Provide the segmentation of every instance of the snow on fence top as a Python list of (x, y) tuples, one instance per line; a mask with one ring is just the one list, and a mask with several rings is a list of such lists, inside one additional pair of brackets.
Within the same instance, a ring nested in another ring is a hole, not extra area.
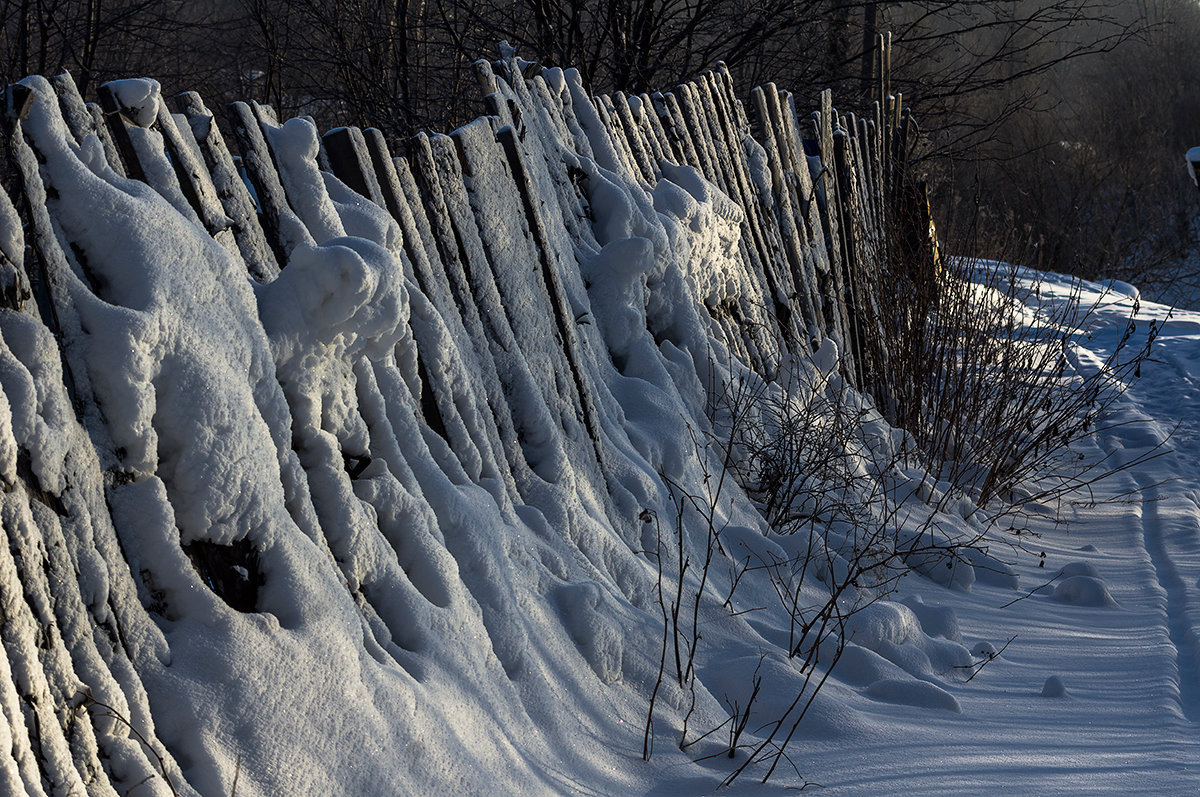
[[(340, 128), (321, 135), (305, 118), (280, 123), (264, 105), (233, 103), (224, 129), (194, 92), (166, 100), (152, 79), (110, 82), (86, 105), (68, 76), (30, 78), (5, 90), (4, 136), (17, 190), (0, 194), (0, 506), (5, 544), (0, 545), (0, 792), (145, 793), (392, 794), (455, 785), (462, 793), (558, 792), (574, 781), (619, 791), (644, 774), (630, 773), (663, 633), (652, 598), (664, 582), (649, 519), (672, 517), (672, 485), (703, 485), (706, 389), (738, 373), (772, 381), (793, 354), (816, 351), (851, 384), (867, 385), (886, 340), (861, 327), (854, 310), (876, 246), (906, 187), (907, 120), (893, 98), (869, 120), (837, 114), (827, 91), (812, 117), (798, 115), (795, 97), (768, 84), (753, 91), (756, 136), (724, 66), (665, 94), (590, 96), (574, 70), (536, 69), (512, 59), (477, 66), (489, 114), (449, 134), (417, 135), (396, 158), (377, 129)], [(763, 523), (744, 496), (723, 512), (746, 533)], [(686, 711), (683, 689), (668, 683), (658, 699), (666, 712)], [(700, 713), (716, 711), (721, 688), (700, 678)]]

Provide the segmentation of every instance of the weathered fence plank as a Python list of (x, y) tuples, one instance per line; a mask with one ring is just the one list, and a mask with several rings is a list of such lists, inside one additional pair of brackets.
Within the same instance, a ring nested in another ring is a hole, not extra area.
[[(826, 91), (814, 116), (813, 141), (804, 141), (793, 95), (768, 83), (751, 93), (759, 127), (757, 143), (725, 63), (668, 93), (600, 96), (586, 100), (601, 128), (587, 132), (576, 112), (581, 96), (571, 86), (571, 74), (515, 60), (513, 53), (494, 63), (479, 61), (474, 68), (497, 129), (511, 124), (528, 189), (515, 180), (513, 156), (500, 148), (516, 190), (537, 197), (536, 216), (552, 198), (557, 207), (552, 216), (584, 249), (597, 246), (591, 234), (585, 180), (573, 158), (593, 156), (592, 143), (606, 136), (624, 176), (651, 187), (661, 178), (663, 162), (690, 164), (740, 207), (743, 245), (736, 252), (753, 293), (708, 307), (731, 349), (768, 374), (783, 351), (814, 346), (827, 335), (841, 343), (847, 375), (864, 388), (884, 350), (870, 351), (865, 342), (880, 330), (863, 330), (865, 286), (877, 278), (869, 272), (900, 204), (913, 204), (906, 181), (908, 142), (914, 127), (899, 95), (891, 94), (889, 42), (878, 38), (878, 99), (869, 118), (839, 118)], [(236, 103), (228, 110), (245, 177), (199, 96), (183, 95), (172, 102), (182, 116), (173, 118), (156, 94), (152, 110), (123, 107), (120, 93), (105, 85), (98, 90), (103, 107), (85, 103), (66, 73), (52, 80), (63, 116), (77, 142), (98, 135), (113, 168), (148, 183), (243, 262), (258, 282), (273, 280), (293, 247), (335, 230), (314, 231), (288, 195), (265, 132), (280, 125), (270, 106)], [(400, 227), (406, 271), (441, 308), (476, 333), (485, 321), (470, 309), (480, 282), (473, 269), (490, 268), (486, 255), (468, 253), (467, 215), (445, 195), (449, 169), (435, 162), (454, 146), (415, 143), (419, 178), (416, 182), (405, 159), (393, 159), (380, 131), (340, 128), (319, 136), (315, 168), (328, 169), (348, 187), (386, 210)], [(533, 252), (557, 246), (554, 235), (538, 234), (536, 219), (527, 219)], [(457, 151), (454, 165), (468, 168), (471, 160)]]
[(322, 145), (326, 154), (328, 164), (334, 175), (352, 190), (365, 197), (386, 210), (387, 206), (362, 130), (355, 127), (340, 127), (325, 133), (322, 137)]
[(278, 274), (280, 266), (260, 223), (258, 211), (232, 156), (226, 145), (218, 124), (198, 94), (193, 91), (175, 96), (173, 103), (178, 112), (185, 117), (207, 168), (213, 186), (224, 213), (232, 221), (231, 230), (243, 260), (252, 276), (260, 282), (268, 281)]

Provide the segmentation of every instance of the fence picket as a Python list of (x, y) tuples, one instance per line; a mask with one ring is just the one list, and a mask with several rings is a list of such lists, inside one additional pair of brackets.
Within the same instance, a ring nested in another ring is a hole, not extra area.
[[(517, 61), (512, 52), (496, 62), (480, 61), (473, 66), (494, 131), (511, 125), (494, 151), (523, 203), (537, 202), (524, 213), (531, 251), (548, 262), (576, 256), (562, 248), (562, 235), (586, 249), (595, 246), (583, 177), (577, 164), (607, 137), (619, 172), (647, 187), (656, 185), (665, 161), (691, 165), (740, 207), (742, 244), (735, 254), (751, 291), (708, 308), (730, 349), (767, 374), (784, 348), (812, 346), (828, 335), (841, 345), (846, 374), (863, 387), (887, 355), (882, 329), (862, 327), (872, 310), (863, 306), (889, 225), (922, 224), (919, 191), (909, 184), (908, 152), (917, 130), (900, 94), (891, 91), (890, 41), (877, 38), (877, 99), (867, 117), (839, 117), (826, 90), (809, 127), (800, 123), (794, 95), (769, 83), (754, 89), (755, 130), (724, 63), (667, 93), (589, 96), (578, 91), (578, 76)], [(121, 106), (121, 95), (106, 84), (98, 89), (100, 104), (85, 102), (65, 72), (51, 80), (61, 114), (76, 142), (97, 135), (114, 170), (146, 182), (241, 260), (256, 281), (272, 280), (294, 246), (314, 240), (288, 196), (266, 132), (280, 122), (271, 106), (234, 102), (228, 110), (246, 179), (199, 96), (188, 92), (172, 100), (173, 117), (160, 97), (150, 116)], [(441, 310), (476, 333), (488, 323), (473, 305), (487, 282), (478, 270), (490, 271), (488, 221), (476, 218), (478, 200), (451, 186), (469, 176), (484, 150), (462, 151), (464, 137), (414, 139), (412, 161), (392, 157), (380, 131), (346, 127), (319, 136), (315, 168), (327, 169), (353, 190), (387, 210), (401, 228), (405, 269)], [(554, 229), (539, 225), (539, 216), (547, 214)]]
[(228, 108), (231, 126), (242, 154), (242, 163), (253, 186), (258, 202), (262, 227), (281, 267), (285, 266), (292, 250), (300, 243), (312, 243), (312, 238), (289, 205), (278, 173), (255, 111), (248, 103), (234, 102)]
[(172, 103), (176, 110), (184, 116), (201, 154), (219, 203), (224, 213), (232, 222), (231, 231), (243, 259), (252, 277), (261, 282), (268, 281), (278, 274), (280, 267), (261, 225), (257, 208), (240, 174), (218, 126), (199, 94), (191, 91), (173, 97)]

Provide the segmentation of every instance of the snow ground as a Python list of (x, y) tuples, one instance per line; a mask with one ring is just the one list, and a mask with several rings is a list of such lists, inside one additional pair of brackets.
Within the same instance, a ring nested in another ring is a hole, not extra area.
[[(1032, 524), (1031, 549), (1012, 558), (1025, 591), (1049, 580), (1061, 567), (1081, 561), (1094, 567), (1119, 606), (1071, 605), (1054, 599), (1048, 590), (1011, 605), (1013, 591), (977, 582), (969, 593), (948, 590), (917, 577), (904, 580), (896, 597), (919, 595), (927, 604), (952, 607), (969, 647), (980, 641), (1011, 644), (972, 681), (954, 688), (962, 714), (885, 704), (856, 696), (845, 696), (845, 706), (859, 716), (861, 731), (851, 739), (808, 739), (799, 759), (805, 775), (833, 794), (972, 794), (996, 791), (1012, 794), (1194, 794), (1200, 792), (1200, 546), (1200, 402), (1200, 313), (1159, 306), (1142, 302), (1137, 319), (1140, 326), (1157, 319), (1162, 329), (1150, 361), (1114, 409), (1115, 421), (1141, 421), (1104, 432), (1098, 446), (1118, 450), (1117, 462), (1132, 460), (1168, 436), (1171, 453), (1118, 475), (1096, 487), (1095, 504), (1071, 501)], [(1099, 359), (1111, 350), (1125, 328), (1133, 292), (1125, 286), (1091, 286), (1082, 299), (1102, 301), (1092, 338), (1081, 343)], [(1067, 696), (1042, 697), (1046, 679), (1060, 677)], [(1046, 285), (1063, 290), (1067, 281), (1051, 277)]]

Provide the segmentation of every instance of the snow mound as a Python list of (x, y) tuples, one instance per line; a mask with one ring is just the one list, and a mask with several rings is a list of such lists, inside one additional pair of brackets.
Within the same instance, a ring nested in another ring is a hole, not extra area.
[(1047, 678), (1040, 693), (1041, 697), (1056, 698), (1063, 698), (1068, 696), (1068, 692), (1061, 676), (1053, 675)]
[(1105, 583), (1098, 578), (1087, 575), (1076, 575), (1065, 578), (1054, 587), (1053, 598), (1061, 602), (1091, 607), (1100, 607), (1111, 608), (1120, 606), (1111, 595)]
[(918, 595), (910, 595), (899, 601), (915, 613), (923, 632), (932, 637), (940, 637), (951, 641), (962, 642), (962, 635), (959, 625), (957, 615), (952, 607), (929, 605)]
[(866, 695), (881, 701), (932, 709), (937, 709), (954, 713), (962, 713), (962, 708), (958, 700), (948, 692), (933, 684), (913, 679), (907, 680), (884, 679), (871, 684), (866, 691)]
[[(857, 645), (872, 651), (913, 676), (928, 679), (955, 677), (973, 661), (969, 652), (959, 641), (931, 636), (924, 631), (916, 613), (906, 605), (885, 601), (878, 601), (858, 611), (847, 621), (848, 639)], [(937, 631), (954, 635), (955, 631), (951, 616), (922, 606), (922, 611)]]
[(977, 643), (971, 648), (971, 653), (973, 657), (990, 659), (994, 658), (1000, 653), (992, 642), (984, 640)]
[(1064, 578), (1069, 578), (1079, 576), (1084, 576), (1096, 579), (1101, 579), (1099, 571), (1092, 563), (1084, 561), (1074, 561), (1068, 563), (1060, 568), (1060, 575)]
[[(898, 532), (898, 545), (908, 566), (934, 582), (969, 592), (977, 577), (975, 568), (963, 552), (971, 550), (959, 544), (946, 535), (931, 529), (916, 531), (901, 528)], [(1002, 567), (1002, 563), (996, 562), (997, 567)]]
[(1017, 590), (1020, 586), (1020, 576), (1012, 565), (985, 551), (972, 546), (967, 546), (960, 550), (962, 554), (971, 565), (975, 576), (976, 582), (1011, 590)]

